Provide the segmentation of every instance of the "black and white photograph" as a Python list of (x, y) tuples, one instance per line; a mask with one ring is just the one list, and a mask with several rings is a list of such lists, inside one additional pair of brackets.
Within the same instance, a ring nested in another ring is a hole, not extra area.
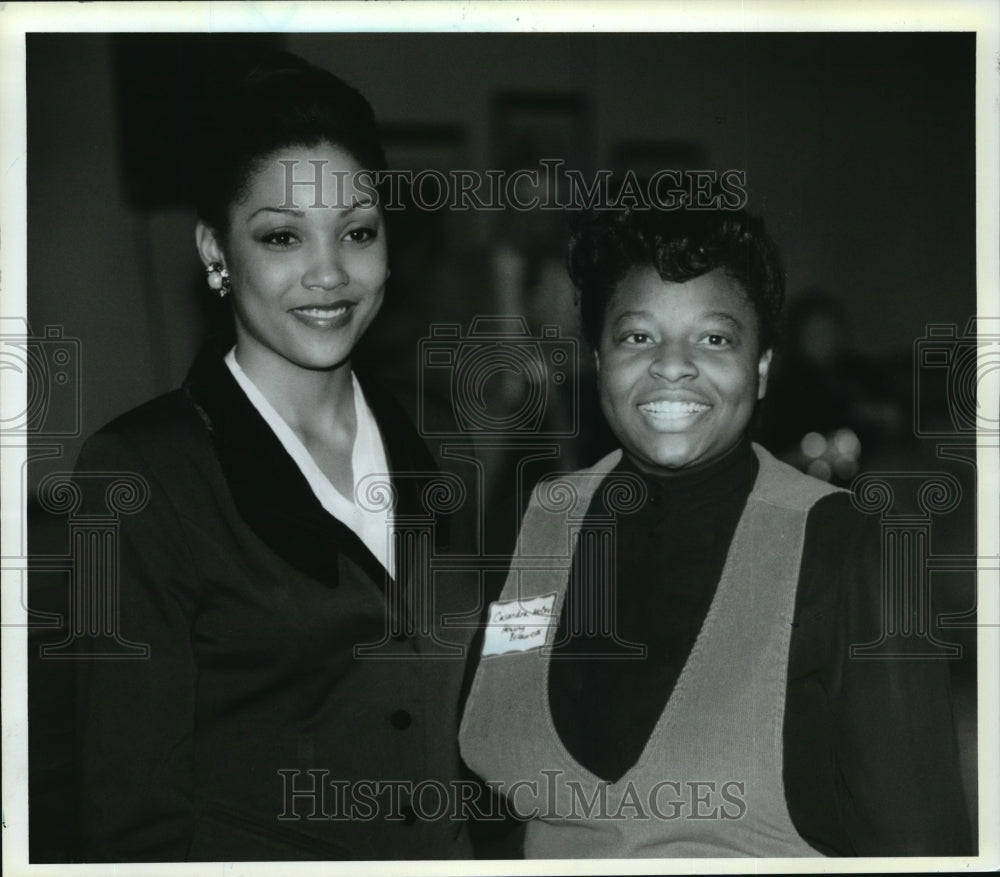
[(365, 3), (0, 4), (0, 360), (3, 515), (3, 868), (8, 874), (608, 874), (995, 870), (997, 847), (1000, 530), (999, 10), (987, 2), (801, 3), (377, 2)]

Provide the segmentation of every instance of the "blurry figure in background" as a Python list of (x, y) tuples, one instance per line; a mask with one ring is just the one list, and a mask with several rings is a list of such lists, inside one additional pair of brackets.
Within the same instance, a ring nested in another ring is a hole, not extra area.
[(778, 457), (817, 478), (847, 485), (873, 455), (898, 444), (905, 433), (907, 419), (903, 394), (893, 389), (890, 373), (880, 364), (862, 357), (854, 347), (849, 315), (843, 303), (829, 293), (816, 287), (807, 290), (789, 306), (780, 356), (776, 360), (760, 438)]

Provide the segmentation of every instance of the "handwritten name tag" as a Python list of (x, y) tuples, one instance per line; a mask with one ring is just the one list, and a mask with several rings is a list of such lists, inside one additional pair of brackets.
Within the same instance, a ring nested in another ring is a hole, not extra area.
[(511, 652), (524, 652), (544, 645), (549, 627), (558, 620), (553, 612), (556, 597), (554, 593), (528, 599), (494, 603), (490, 605), (487, 629), (484, 640), (482, 656), (499, 655)]

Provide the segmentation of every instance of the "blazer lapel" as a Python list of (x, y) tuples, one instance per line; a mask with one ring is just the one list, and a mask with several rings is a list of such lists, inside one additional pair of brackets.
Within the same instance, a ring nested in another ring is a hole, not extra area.
[[(228, 484), (239, 513), (258, 537), (281, 557), (304, 573), (332, 587), (339, 583), (338, 554), (343, 553), (360, 566), (371, 580), (383, 587), (388, 576), (381, 564), (352, 530), (325, 510), (292, 458), (236, 382), (218, 350), (205, 349), (198, 357), (184, 385), (184, 391), (211, 433)], [(395, 458), (390, 460), (390, 469), (395, 470)], [(384, 437), (393, 431), (381, 429)]]
[[(394, 511), (397, 520), (408, 518), (425, 518), (429, 513), (423, 498), (426, 486), (440, 470), (412, 422), (395, 398), (378, 385), (359, 374), (359, 380), (366, 400), (379, 426), (397, 499)], [(408, 561), (397, 551), (395, 557), (396, 581), (388, 583), (394, 599), (389, 605), (399, 605), (401, 614), (413, 620), (413, 614), (421, 614), (421, 607), (414, 605), (414, 600), (428, 599), (429, 595), (413, 594), (414, 586), (422, 591), (431, 586), (431, 581), (425, 581), (431, 574), (429, 567), (413, 558)], [(435, 514), (434, 542), (430, 549), (438, 552), (447, 550), (448, 525), (446, 516)]]
[(422, 501), (423, 489), (438, 470), (438, 466), (417, 432), (412, 422), (395, 399), (381, 387), (360, 373), (358, 377), (366, 400), (378, 424), (397, 495), (396, 515), (405, 516), (419, 516), (427, 513)]

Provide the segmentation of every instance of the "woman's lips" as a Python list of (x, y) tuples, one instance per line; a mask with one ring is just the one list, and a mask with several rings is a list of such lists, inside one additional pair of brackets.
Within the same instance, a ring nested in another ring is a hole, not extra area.
[(711, 408), (711, 405), (699, 402), (688, 401), (659, 400), (641, 403), (637, 406), (640, 411), (652, 424), (666, 426), (682, 426), (692, 421)]
[(312, 328), (322, 329), (339, 328), (347, 323), (355, 306), (354, 302), (339, 302), (328, 305), (308, 305), (292, 309), (288, 313), (304, 324)]

